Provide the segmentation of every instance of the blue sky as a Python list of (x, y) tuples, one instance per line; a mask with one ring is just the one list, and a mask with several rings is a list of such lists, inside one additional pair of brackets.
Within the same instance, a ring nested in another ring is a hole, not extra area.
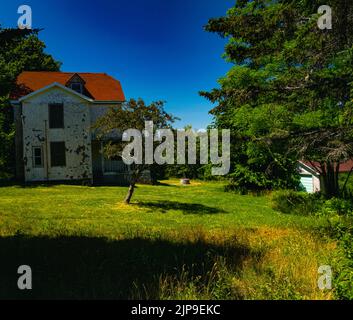
[(16, 27), (18, 18), (17, 9), (22, 4), (30, 5), (33, 12), (33, 28), (44, 28), (39, 37), (47, 44), (46, 51), (63, 63), (61, 71), (76, 72), (105, 72), (120, 80), (127, 98), (142, 98), (149, 102), (153, 100), (165, 100), (167, 110), (182, 119), (176, 126), (180, 127), (191, 123), (195, 129), (205, 128), (212, 120), (208, 112), (213, 106), (197, 93), (202, 90), (209, 90), (217, 86), (216, 80), (225, 74), (231, 66), (222, 59), (225, 41), (215, 34), (206, 33), (203, 29), (209, 18), (223, 16), (236, 0), (102, 0), (98, 1), (70, 0), (29, 0), (25, 1), (1, 0), (0, 9), (0, 24), (4, 27)]

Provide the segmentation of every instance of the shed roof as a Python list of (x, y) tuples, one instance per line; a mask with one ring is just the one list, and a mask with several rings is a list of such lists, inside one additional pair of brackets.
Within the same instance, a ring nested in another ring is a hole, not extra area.
[[(352, 170), (353, 166), (353, 159), (350, 160), (340, 164), (339, 172), (342, 173), (349, 172)], [(316, 172), (319, 173), (317, 169), (319, 169), (320, 171), (321, 167), (320, 164), (317, 162), (302, 161), (300, 162), (311, 169)]]

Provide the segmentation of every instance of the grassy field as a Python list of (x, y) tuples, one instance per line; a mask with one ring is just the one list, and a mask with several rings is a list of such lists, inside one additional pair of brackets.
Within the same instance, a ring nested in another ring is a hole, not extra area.
[[(31, 298), (186, 299), (334, 299), (334, 291), (320, 291), (317, 286), (319, 265), (330, 265), (334, 268), (341, 255), (335, 242), (318, 234), (317, 229), (326, 223), (318, 218), (280, 214), (270, 208), (269, 197), (242, 196), (224, 192), (222, 183), (195, 182), (190, 186), (180, 186), (177, 181), (165, 181), (159, 186), (138, 186), (131, 206), (121, 204), (127, 189), (122, 187), (39, 186), (35, 187), (8, 186), (0, 188), (0, 298)], [(33, 290), (24, 292), (17, 289), (17, 267), (24, 264), (31, 266), (33, 273)]]

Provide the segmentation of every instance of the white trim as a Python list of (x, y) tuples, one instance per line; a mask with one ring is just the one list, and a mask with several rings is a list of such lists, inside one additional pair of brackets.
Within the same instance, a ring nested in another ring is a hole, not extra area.
[(318, 177), (320, 176), (320, 173), (318, 172), (313, 168), (307, 165), (301, 161), (299, 161), (299, 166), (302, 166), (304, 169), (305, 170), (310, 174), (314, 175)]
[(71, 89), (60, 84), (60, 83), (55, 82), (51, 84), (38, 90), (31, 93), (19, 99), (18, 102), (21, 102), (26, 100), (36, 95), (41, 93), (54, 87), (57, 87), (62, 89), (85, 100), (90, 102), (94, 102), (94, 100), (87, 97)]

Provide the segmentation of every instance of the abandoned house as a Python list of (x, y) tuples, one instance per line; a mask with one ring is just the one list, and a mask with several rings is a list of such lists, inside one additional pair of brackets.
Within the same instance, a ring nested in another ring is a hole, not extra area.
[(17, 88), (13, 94), (11, 102), (13, 106), (16, 129), (16, 172), (17, 178), (26, 182), (57, 181), (86, 181), (92, 183), (108, 183), (125, 184), (129, 178), (129, 168), (120, 159), (106, 159), (102, 151), (104, 142), (98, 139), (92, 127), (96, 120), (106, 112), (108, 108), (121, 105), (125, 99), (121, 83), (105, 73), (77, 73), (55, 72), (22, 72), (17, 79)]

